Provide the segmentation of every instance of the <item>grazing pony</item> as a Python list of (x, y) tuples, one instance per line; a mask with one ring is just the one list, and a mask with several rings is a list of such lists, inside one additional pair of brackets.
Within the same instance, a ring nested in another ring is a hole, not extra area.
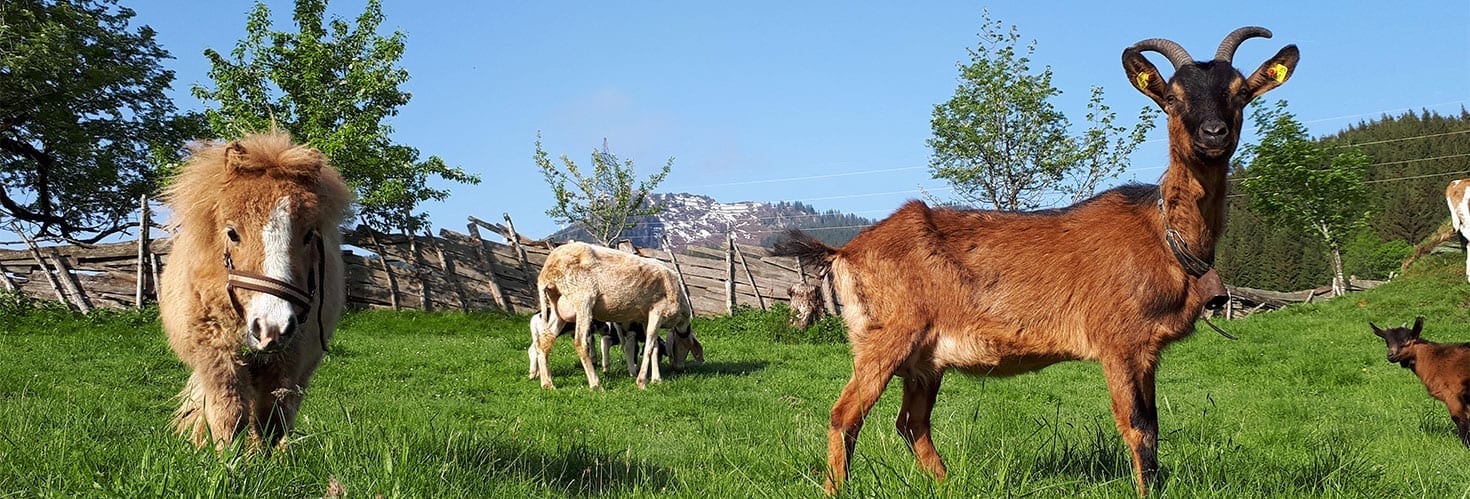
[[(1466, 240), (1470, 242), (1470, 179), (1459, 179), (1450, 182), (1446, 189), (1446, 201), (1449, 208), (1454, 230)], [(1470, 251), (1467, 252), (1466, 278), (1470, 282)]]
[[(1246, 38), (1271, 36), (1264, 28), (1246, 27), (1227, 35), (1211, 61), (1195, 62), (1178, 43), (1162, 39), (1144, 40), (1123, 51), (1122, 62), (1129, 82), (1163, 108), (1168, 117), (1170, 164), (1159, 186), (1126, 185), (1066, 208), (1024, 213), (932, 208), (912, 200), (886, 219), (864, 230), (845, 246), (836, 250), (796, 230), (773, 246), (772, 255), (800, 257), (832, 272), (853, 350), (853, 375), (832, 408), (826, 492), (835, 493), (847, 476), (850, 459), (864, 419), (894, 375), (903, 377), (903, 399), (896, 426), (925, 470), (941, 480), (947, 472), (930, 435), (930, 418), (944, 373), (952, 368), (980, 376), (1011, 376), (1069, 360), (1097, 360), (1103, 365), (1117, 427), (1131, 451), (1139, 494), (1143, 495), (1156, 472), (1157, 420), (1155, 401), (1155, 369), (1160, 349), (1192, 332), (1202, 308), (1224, 289), (1211, 267), (1216, 243), (1225, 228), (1226, 173), (1239, 139), (1243, 108), (1253, 99), (1285, 82), (1299, 59), (1297, 47), (1288, 45), (1247, 78), (1231, 65), (1236, 48)], [(1166, 81), (1142, 52), (1163, 53), (1176, 69)]]
[(277, 444), (291, 429), (308, 382), (323, 355), (345, 303), (339, 228), (351, 196), (342, 179), (318, 150), (292, 144), (288, 134), (274, 132), (197, 148), (164, 195), (172, 211), (173, 249), (160, 280), (160, 316), (171, 347), (192, 372), (179, 396), (182, 402), (172, 422), (177, 431), (202, 448), (210, 439), (221, 449), (247, 430), (251, 444), (269, 447)]
[(1448, 344), (1431, 342), (1420, 338), (1424, 317), (1417, 317), (1411, 330), (1405, 326), (1384, 330), (1369, 322), (1374, 334), (1385, 340), (1388, 348), (1387, 360), (1410, 370), (1418, 376), (1431, 396), (1445, 403), (1457, 428), (1459, 438), (1466, 447), (1470, 449), (1470, 343)]

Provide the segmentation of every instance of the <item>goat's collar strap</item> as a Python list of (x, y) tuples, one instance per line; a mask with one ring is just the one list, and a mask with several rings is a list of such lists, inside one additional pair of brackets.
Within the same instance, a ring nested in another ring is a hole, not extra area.
[(1169, 226), (1164, 200), (1161, 196), (1158, 202), (1166, 242), (1174, 256), (1188, 274), (1198, 278), (1209, 272), (1212, 267), (1212, 263), (1199, 258), (1191, 252), (1188, 245), (1177, 230)]

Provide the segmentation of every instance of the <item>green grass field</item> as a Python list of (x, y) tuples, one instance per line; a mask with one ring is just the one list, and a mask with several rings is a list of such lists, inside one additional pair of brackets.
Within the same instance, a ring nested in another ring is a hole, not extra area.
[[(568, 340), (559, 343), (550, 360), (558, 391), (545, 391), (526, 377), (528, 335), (525, 317), (485, 314), (360, 312), (346, 317), (308, 395), (289, 450), (268, 455), (195, 450), (165, 429), (187, 372), (170, 351), (153, 313), (106, 313), (88, 317), (11, 303), (0, 304), (0, 497), (65, 496), (320, 497), (334, 476), (352, 497), (556, 497), (563, 496), (780, 497), (820, 495), (828, 411), (852, 369), (846, 344), (792, 341), (771, 316), (751, 313), (696, 324), (709, 361), (640, 392), (626, 373), (604, 376), (605, 392), (589, 392)], [(1384, 343), (1369, 332), (1367, 321), (1393, 326), (1424, 314), (1428, 339), (1470, 342), (1470, 291), (1457, 256), (1429, 258), (1408, 275), (1375, 290), (1223, 324), (1242, 340), (1231, 342), (1205, 329), (1165, 350), (1158, 380), (1162, 478), (1154, 493), (1168, 497), (1470, 497), (1470, 453), (1459, 442), (1443, 405), (1429, 397), (1412, 373), (1384, 360)], [(1040, 496), (1135, 497), (1128, 459), (1113, 424), (1099, 366), (1092, 363), (1069, 363), (1010, 379), (981, 379), (950, 373), (934, 416), (935, 439), (947, 461), (950, 479), (938, 485), (919, 471), (893, 426), (899, 388), (892, 387), (867, 420), (844, 495), (854, 497), (949, 497)]]

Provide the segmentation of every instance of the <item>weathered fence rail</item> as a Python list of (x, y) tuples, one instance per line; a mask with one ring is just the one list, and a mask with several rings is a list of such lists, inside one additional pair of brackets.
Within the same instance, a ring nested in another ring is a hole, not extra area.
[[(536, 309), (535, 279), (555, 242), (529, 240), (515, 232), (507, 215), (504, 226), (469, 217), (467, 234), (442, 228), (437, 234), (385, 234), (360, 226), (344, 234), (344, 243), (361, 251), (343, 250), (348, 305), (357, 308), (401, 308), (458, 311), (500, 309), (522, 314)], [(0, 272), (6, 285), (35, 298), (65, 301), (70, 307), (137, 307), (157, 299), (155, 285), (162, 266), (167, 264), (171, 243), (167, 236), (150, 238), (146, 232), (139, 240), (82, 247), (66, 245), (17, 250), (0, 250)], [(659, 260), (678, 271), (696, 313), (704, 317), (725, 314), (738, 304), (764, 308), (772, 303), (789, 301), (788, 288), (804, 280), (794, 259), (766, 256), (761, 248), (731, 243), (725, 248), (691, 247), (674, 256), (665, 249), (637, 248), (637, 254)], [(487, 230), (505, 239), (506, 243), (484, 239), (480, 230)]]

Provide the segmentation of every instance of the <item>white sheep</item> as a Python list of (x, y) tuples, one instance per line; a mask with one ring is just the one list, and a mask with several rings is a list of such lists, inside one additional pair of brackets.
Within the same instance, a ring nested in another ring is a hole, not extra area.
[[(670, 331), (672, 368), (681, 369), (685, 358), (692, 353), (697, 362), (703, 362), (703, 349), (691, 329), (692, 308), (681, 292), (675, 273), (659, 261), (608, 248), (575, 242), (556, 247), (548, 257), (538, 277), (537, 285), (540, 304), (540, 334), (534, 337), (532, 367), (539, 372), (543, 388), (554, 388), (547, 367), (547, 355), (561, 328), (568, 322), (577, 324), (574, 341), (591, 388), (601, 388), (588, 353), (588, 341), (592, 320), (624, 323), (641, 322), (645, 324), (645, 343), (637, 373), (637, 386), (644, 390), (649, 378), (656, 383), (661, 381), (657, 360), (658, 329), (666, 326)], [(633, 341), (623, 341), (625, 350), (632, 348)]]

